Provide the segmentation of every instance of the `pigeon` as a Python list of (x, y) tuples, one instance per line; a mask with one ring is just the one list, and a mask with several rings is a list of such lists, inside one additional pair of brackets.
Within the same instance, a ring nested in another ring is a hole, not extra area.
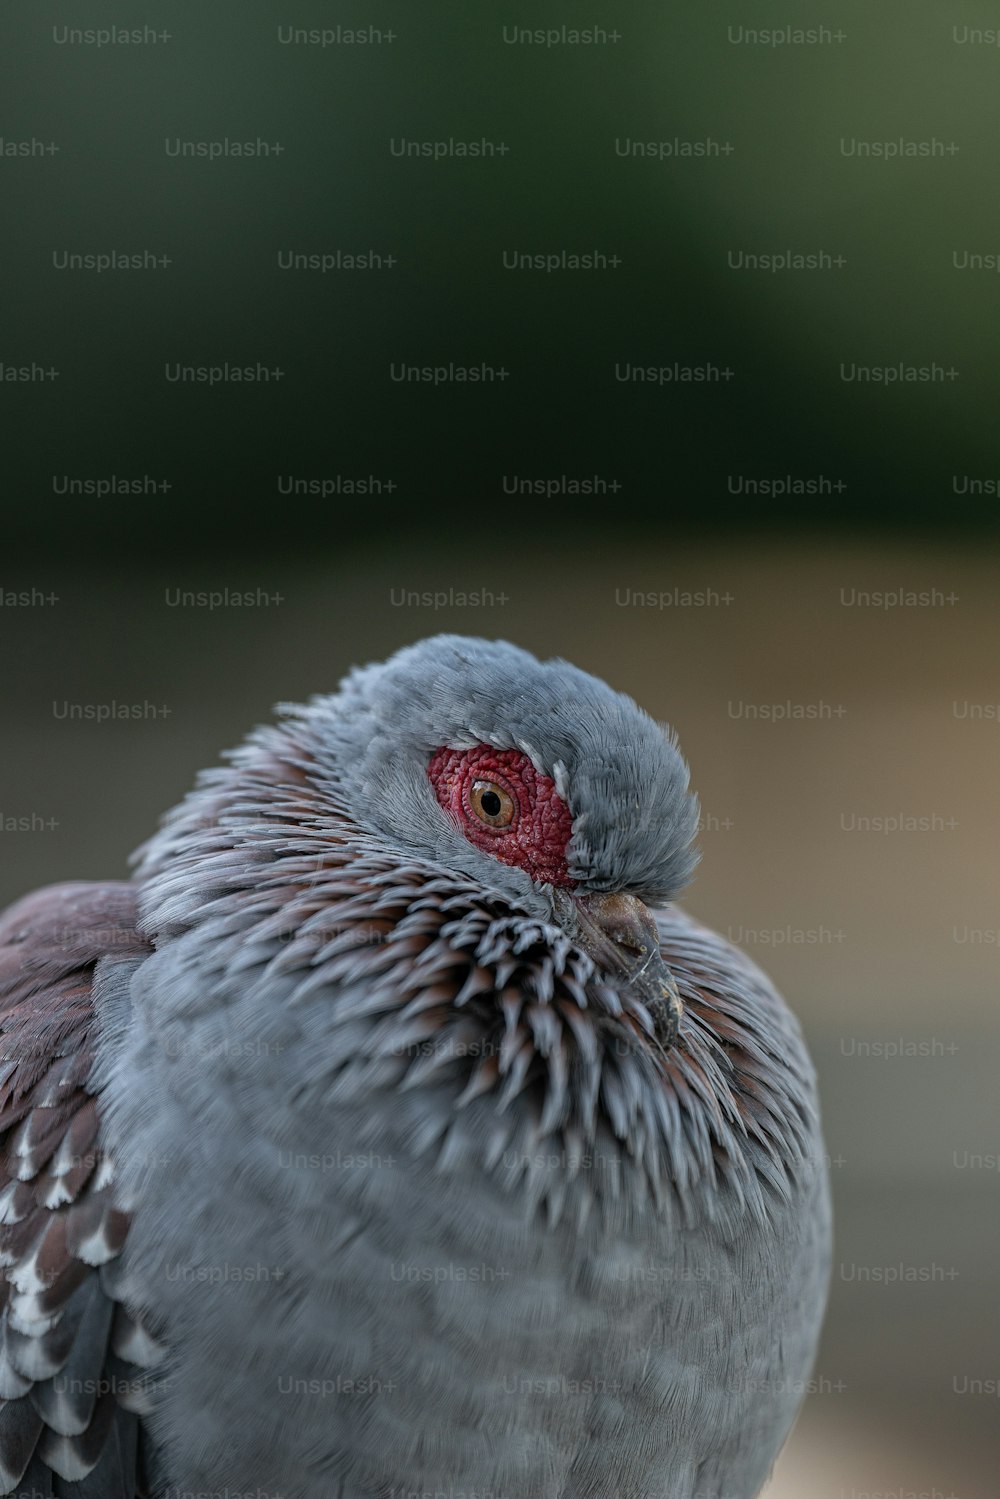
[(625, 696), (561, 659), (543, 660), (507, 643), (440, 634), (347, 675), (336, 692), (286, 706), (201, 779), (136, 856), (131, 881), (55, 885), (25, 897), (0, 920), (0, 1493), (116, 1499), (254, 1495), (256, 1499), (458, 1499), (750, 1499), (761, 1491), (809, 1385), (829, 1279), (831, 1214), (814, 1073), (797, 1022), (759, 968), (675, 904), (695, 869), (699, 807), (674, 735)]

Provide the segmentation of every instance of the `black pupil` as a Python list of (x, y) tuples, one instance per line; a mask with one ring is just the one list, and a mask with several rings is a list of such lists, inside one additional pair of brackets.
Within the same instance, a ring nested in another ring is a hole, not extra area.
[(482, 809), (485, 814), (490, 817), (494, 817), (499, 815), (502, 809), (502, 804), (499, 795), (494, 791), (487, 791), (482, 794), (481, 803)]

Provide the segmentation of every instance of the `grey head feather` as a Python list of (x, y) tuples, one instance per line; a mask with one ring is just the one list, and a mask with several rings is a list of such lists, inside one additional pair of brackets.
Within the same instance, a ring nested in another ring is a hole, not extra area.
[(462, 749), (481, 743), (524, 751), (537, 770), (553, 778), (572, 815), (574, 831), (568, 854), (570, 873), (582, 890), (631, 892), (652, 905), (674, 900), (690, 879), (698, 857), (693, 845), (698, 823), (698, 802), (689, 791), (689, 773), (673, 736), (628, 697), (562, 659), (543, 661), (506, 642), (439, 634), (400, 651), (386, 663), (354, 670), (334, 696), (314, 698), (308, 707), (284, 710), (306, 737), (318, 767), (359, 825), (391, 838), (410, 853), (430, 855), (504, 885), (535, 904), (538, 898), (528, 877), (481, 854), (445, 824), (424, 774), (429, 754), (443, 745)]

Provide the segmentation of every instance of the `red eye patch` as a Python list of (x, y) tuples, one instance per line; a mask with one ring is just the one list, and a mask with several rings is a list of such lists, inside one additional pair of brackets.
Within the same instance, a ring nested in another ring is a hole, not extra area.
[[(557, 793), (554, 780), (536, 771), (528, 756), (515, 749), (499, 750), (483, 743), (467, 751), (442, 747), (432, 754), (427, 771), (439, 804), (455, 819), (470, 842), (502, 862), (524, 869), (535, 881), (563, 886), (572, 886), (565, 854), (572, 831), (571, 812)], [(483, 819), (493, 814), (493, 823)]]

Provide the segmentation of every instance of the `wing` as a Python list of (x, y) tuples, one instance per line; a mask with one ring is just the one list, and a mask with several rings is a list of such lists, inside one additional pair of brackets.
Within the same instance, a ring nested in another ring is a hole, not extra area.
[(98, 1100), (91, 1089), (94, 973), (99, 961), (135, 961), (149, 949), (135, 931), (135, 892), (129, 884), (79, 884), (44, 888), (10, 908), (0, 920), (0, 1494), (70, 1499), (135, 1499), (142, 1494), (140, 1413), (144, 1407), (143, 1370), (155, 1347), (116, 1297), (114, 1270), (129, 1221), (112, 1203), (111, 1164), (101, 1151)]

